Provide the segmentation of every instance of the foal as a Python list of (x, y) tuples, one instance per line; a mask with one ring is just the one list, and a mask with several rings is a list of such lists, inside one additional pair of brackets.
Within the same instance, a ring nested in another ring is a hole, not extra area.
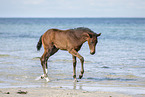
[(89, 28), (79, 27), (79, 28), (64, 30), (54, 29), (50, 29), (48, 30), (41, 36), (37, 45), (37, 50), (41, 50), (40, 49), (43, 43), (44, 51), (44, 52), (41, 58), (40, 57), (42, 67), (43, 69), (44, 74), (40, 76), (42, 77), (40, 78), (45, 78), (47, 82), (48, 81), (49, 81), (47, 73), (48, 73), (47, 66), (47, 62), (48, 58), (58, 51), (59, 49), (62, 50), (67, 50), (71, 55), (72, 53), (73, 59), (73, 77), (75, 81), (77, 81), (76, 76), (76, 58), (77, 56), (80, 60), (81, 64), (81, 74), (79, 76), (80, 80), (83, 76), (84, 70), (84, 65), (83, 67), (84, 62), (84, 58), (77, 52), (79, 51), (81, 47), (84, 42), (88, 41), (88, 43), (90, 50), (90, 54), (95, 54), (95, 47), (97, 43), (98, 42), (97, 37), (101, 35), (101, 33), (97, 34), (95, 33), (91, 30)]

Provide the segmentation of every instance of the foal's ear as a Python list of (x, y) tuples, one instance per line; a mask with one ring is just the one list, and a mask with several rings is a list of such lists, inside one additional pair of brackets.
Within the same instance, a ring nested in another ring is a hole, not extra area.
[(97, 36), (97, 37), (101, 35), (101, 33), (95, 35)]

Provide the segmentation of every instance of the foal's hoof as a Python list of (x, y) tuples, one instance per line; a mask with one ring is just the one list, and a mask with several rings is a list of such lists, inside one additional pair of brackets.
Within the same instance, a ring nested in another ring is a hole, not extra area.
[(45, 76), (41, 75), (41, 79), (45, 78), (43, 77)]
[(48, 83), (50, 81), (48, 77), (48, 76), (41, 75), (41, 79), (45, 79)]
[(79, 75), (79, 79), (80, 79), (84, 76), (81, 75)]

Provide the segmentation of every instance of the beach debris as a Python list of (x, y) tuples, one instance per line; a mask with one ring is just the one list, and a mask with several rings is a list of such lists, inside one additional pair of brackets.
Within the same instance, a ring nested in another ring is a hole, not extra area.
[(84, 91), (81, 93), (89, 93), (89, 91)]
[(20, 90), (16, 93), (21, 94), (27, 94), (29, 92)]
[(10, 94), (10, 92), (4, 92), (0, 91), (0, 93), (6, 94)]
[(10, 92), (6, 92), (3, 94), (10, 94)]

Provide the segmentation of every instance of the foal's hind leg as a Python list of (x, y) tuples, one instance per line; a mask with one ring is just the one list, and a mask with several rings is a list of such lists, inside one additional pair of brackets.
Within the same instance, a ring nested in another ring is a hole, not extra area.
[(49, 81), (47, 73), (47, 53), (48, 53), (46, 49), (45, 51), (41, 58), (40, 57), (42, 67), (43, 69), (44, 74), (42, 75), (41, 76), (42, 80), (44, 78), (48, 81)]
[(44, 73), (45, 74), (40, 77), (47, 79), (45, 80), (49, 81), (47, 73), (48, 73), (47, 61), (49, 57), (58, 51), (58, 49), (54, 46), (50, 46), (50, 48), (49, 49), (45, 49), (45, 51), (41, 58), (41, 64), (43, 68)]

